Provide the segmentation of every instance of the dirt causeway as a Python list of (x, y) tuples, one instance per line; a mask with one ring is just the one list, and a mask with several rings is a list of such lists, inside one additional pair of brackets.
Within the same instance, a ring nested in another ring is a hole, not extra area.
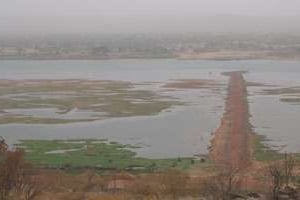
[(210, 154), (211, 159), (218, 164), (223, 165), (227, 165), (234, 168), (243, 168), (249, 165), (251, 161), (251, 139), (253, 136), (250, 125), (249, 120), (246, 83), (243, 77), (243, 71), (235, 71), (233, 72), (227, 72), (222, 74), (228, 76), (229, 76), (228, 91), (226, 102), (225, 112), (221, 120), (221, 123), (219, 127), (214, 133), (214, 137), (212, 140), (212, 144)]

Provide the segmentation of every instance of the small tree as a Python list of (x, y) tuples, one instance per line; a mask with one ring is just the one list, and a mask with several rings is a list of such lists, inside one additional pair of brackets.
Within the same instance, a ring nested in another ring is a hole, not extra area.
[(284, 174), (284, 168), (283, 168), (281, 163), (277, 161), (269, 165), (268, 170), (268, 172), (271, 178), (271, 183), (272, 199), (277, 200), (279, 199), (279, 193), (282, 186), (284, 182), (285, 175)]
[(18, 190), (19, 195), (25, 200), (32, 200), (38, 195), (42, 192), (43, 188), (44, 188), (43, 185), (39, 179), (38, 176), (31, 174), (24, 174), (22, 177), (21, 183), (20, 184)]
[(159, 200), (161, 199), (160, 194), (162, 191), (162, 186), (157, 175), (153, 174), (152, 175), (148, 175), (140, 177), (136, 180), (132, 188), (131, 189), (133, 193), (133, 194), (136, 198), (137, 199), (148, 199)]
[(95, 185), (94, 181), (92, 180), (94, 179), (96, 175), (95, 171), (91, 169), (92, 170), (87, 170), (84, 175), (86, 180), (86, 184), (85, 182), (83, 190), (85, 191), (88, 191), (92, 189)]
[(0, 200), (6, 200), (8, 196), (9, 192), (16, 188), (19, 183), (20, 180), (26, 166), (26, 164), (24, 158), (24, 152), (20, 150), (8, 150), (8, 147), (5, 142), (3, 138), (0, 141)]
[(223, 168), (225, 169), (218, 170), (216, 175), (214, 176), (209, 177), (206, 181), (204, 181), (203, 191), (202, 192), (208, 197), (206, 198), (216, 199), (220, 199), (224, 200), (231, 199), (231, 196), (233, 192), (237, 190), (238, 182), (239, 180), (237, 175), (238, 175), (239, 170), (237, 168), (227, 167)]
[(7, 144), (6, 144), (4, 139), (1, 137), (0, 138), (0, 155), (1, 157), (0, 158), (3, 159), (3, 157), (8, 148)]
[(295, 165), (295, 159), (293, 155), (285, 153), (284, 156), (284, 178), (285, 186), (289, 186), (291, 179), (293, 176), (293, 172)]
[(188, 177), (185, 173), (180, 170), (175, 169), (171, 169), (161, 174), (161, 182), (163, 186), (163, 189), (166, 194), (171, 194), (171, 195), (174, 200), (178, 198), (178, 196), (182, 194), (185, 191), (188, 179)]

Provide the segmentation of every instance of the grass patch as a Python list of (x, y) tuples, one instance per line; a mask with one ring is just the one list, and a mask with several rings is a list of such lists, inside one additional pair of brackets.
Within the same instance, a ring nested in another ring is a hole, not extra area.
[[(187, 169), (201, 162), (193, 158), (156, 159), (151, 159), (138, 157), (134, 151), (134, 149), (140, 147), (129, 145), (124, 145), (119, 143), (100, 140), (22, 140), (19, 144), (15, 144), (17, 148), (23, 148), (26, 152), (26, 159), (34, 165), (38, 167), (53, 168), (76, 168), (93, 167), (101, 169), (129, 170), (140, 171), (158, 171), (165, 170), (169, 168)], [(200, 164), (205, 165), (206, 163)]]
[(258, 161), (267, 161), (278, 160), (283, 158), (283, 155), (280, 153), (274, 150), (273, 150), (265, 144), (262, 142), (266, 140), (265, 136), (260, 135), (256, 135), (254, 139), (254, 159)]

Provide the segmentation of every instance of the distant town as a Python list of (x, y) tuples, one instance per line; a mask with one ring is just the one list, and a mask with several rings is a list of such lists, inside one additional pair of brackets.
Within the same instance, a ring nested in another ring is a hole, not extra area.
[(103, 59), (160, 58), (195, 59), (220, 60), (260, 59), (275, 59), (300, 60), (300, 35), (272, 34), (234, 34), (230, 33), (226, 34), (203, 34), (177, 35), (148, 35), (144, 34), (126, 35), (92, 35), (88, 36), (74, 35), (25, 36), (1, 36), (0, 41), (0, 59), (6, 60), (15, 59)]

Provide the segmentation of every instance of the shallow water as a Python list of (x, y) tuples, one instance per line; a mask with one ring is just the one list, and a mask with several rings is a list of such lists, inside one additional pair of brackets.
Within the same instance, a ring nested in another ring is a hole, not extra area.
[(4, 112), (17, 115), (32, 116), (40, 118), (46, 118), (65, 119), (75, 119), (79, 120), (81, 119), (83, 120), (90, 119), (90, 120), (99, 118), (100, 116), (104, 116), (108, 113), (103, 112), (99, 112), (84, 110), (73, 109), (67, 112), (67, 113), (60, 114), (61, 111), (57, 109), (53, 108), (35, 108), (31, 109), (5, 109)]
[[(211, 132), (218, 127), (224, 108), (224, 98), (226, 94), (225, 86), (222, 91), (202, 90), (196, 90), (164, 91), (165, 94), (169, 94), (182, 100), (191, 103), (186, 106), (182, 106), (173, 108), (154, 116), (120, 118), (91, 122), (54, 125), (36, 125), (10, 124), (0, 125), (0, 133), (9, 143), (13, 143), (20, 139), (81, 139), (88, 138), (107, 139), (118, 142), (139, 145), (145, 148), (137, 149), (138, 155), (157, 158), (164, 157), (175, 157), (190, 156), (196, 154), (204, 154), (208, 152), (207, 148), (210, 144)], [(0, 79), (67, 79), (71, 78), (132, 81), (136, 83), (153, 82), (165, 82), (174, 79), (216, 79), (226, 83), (227, 77), (221, 75), (221, 71), (246, 70), (250, 71), (245, 76), (246, 80), (251, 81), (282, 86), (300, 86), (300, 62), (274, 61), (255, 60), (249, 61), (190, 61), (161, 59), (163, 60), (119, 60), (97, 61), (0, 61)], [(300, 142), (300, 138), (297, 131), (300, 130), (300, 106), (280, 102), (278, 96), (265, 96), (259, 93), (264, 88), (260, 87), (248, 87), (249, 94), (250, 110), (252, 116), (251, 121), (257, 133), (265, 136), (272, 141), (266, 143), (272, 145), (276, 144), (276, 149), (283, 145), (282, 151), (293, 151), (300, 152), (300, 148), (296, 146)], [(156, 89), (163, 91), (158, 84), (153, 84)], [(140, 85), (141, 88), (153, 87), (153, 85)]]
[(92, 122), (52, 125), (28, 125), (16, 124), (0, 125), (1, 134), (8, 142), (12, 143), (19, 139), (85, 139), (90, 138), (107, 139), (125, 144), (131, 144), (144, 147), (136, 150), (140, 156), (152, 157), (157, 158), (190, 156), (201, 153), (207, 153), (207, 149), (211, 135), (210, 134), (213, 129), (218, 126), (219, 120), (221, 116), (223, 100), (217, 97), (209, 96), (201, 98), (201, 105), (184, 106), (179, 108), (164, 112), (156, 116), (134, 117), (110, 119)]

